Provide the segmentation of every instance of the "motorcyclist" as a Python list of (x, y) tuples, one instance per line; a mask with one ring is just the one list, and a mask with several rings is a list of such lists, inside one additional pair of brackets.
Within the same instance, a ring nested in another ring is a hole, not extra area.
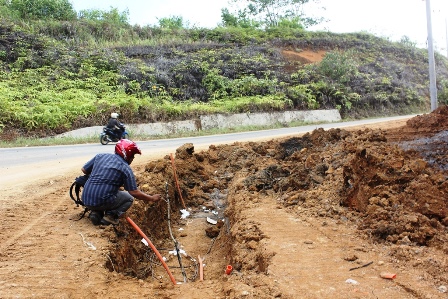
[[(105, 224), (103, 225), (118, 224), (120, 218), (132, 205), (134, 198), (151, 202), (155, 202), (161, 199), (161, 194), (150, 195), (143, 192), (138, 189), (134, 174), (130, 166), (134, 158), (135, 154), (141, 154), (141, 150), (133, 141), (126, 139), (122, 139), (115, 145), (115, 154), (103, 153), (97, 154), (82, 167), (82, 173), (90, 175), (84, 187), (82, 194), (82, 199), (86, 207), (91, 210), (89, 217), (94, 225)], [(126, 191), (119, 190), (122, 185)]]
[(122, 123), (118, 120), (119, 114), (114, 112), (113, 111), (106, 127), (106, 128), (111, 129), (117, 139), (121, 139), (121, 137), (124, 131), (125, 131), (125, 127), (123, 123)]

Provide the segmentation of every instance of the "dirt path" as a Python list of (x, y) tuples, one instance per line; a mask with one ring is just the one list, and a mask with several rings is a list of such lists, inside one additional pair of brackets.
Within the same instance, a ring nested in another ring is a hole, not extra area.
[[(380, 246), (376, 246), (361, 238), (355, 226), (351, 224), (333, 220), (321, 219), (306, 215), (293, 215), (281, 208), (268, 197), (261, 199), (255, 208), (246, 213), (248, 218), (260, 221), (260, 228), (266, 235), (264, 245), (267, 250), (275, 253), (267, 272), (271, 280), (275, 281), (283, 298), (297, 298), (298, 294), (303, 298), (415, 298), (405, 290), (401, 288), (393, 281), (381, 278), (379, 274), (383, 272), (396, 273), (399, 277), (398, 281), (407, 281), (397, 267), (388, 262), (387, 252)], [(417, 288), (414, 284), (412, 288), (421, 290), (425, 287), (420, 283)], [(369, 265), (363, 268), (353, 269), (364, 265)], [(354, 284), (348, 283), (352, 279)]]
[[(189, 256), (182, 257), (188, 276), (195, 278), (184, 283), (177, 258), (168, 252), (174, 247), (167, 233), (166, 201), (149, 207), (137, 201), (128, 214), (145, 232), (164, 256), (178, 284), (174, 286), (164, 269), (149, 256), (151, 252), (123, 218), (118, 227), (94, 227), (87, 218), (76, 221), (82, 209), (74, 207), (68, 196), (69, 185), (79, 173), (78, 166), (86, 161), (75, 161), (60, 172), (48, 174), (43, 166), (39, 175), (15, 188), (2, 188), (0, 234), (0, 298), (282, 298), (447, 298), (446, 287), (448, 283), (446, 246), (439, 245), (448, 237), (443, 217), (433, 218), (432, 241), (425, 245), (416, 244), (417, 235), (411, 228), (394, 241), (392, 232), (389, 243), (359, 229), (370, 216), (343, 206), (339, 203), (344, 184), (343, 173), (348, 174), (348, 158), (356, 155), (337, 156), (344, 147), (377, 135), (362, 133), (361, 137), (347, 136), (344, 145), (332, 140), (334, 153), (329, 150), (319, 152), (317, 143), (301, 149), (287, 158), (278, 158), (280, 142), (272, 141), (213, 147), (203, 151), (196, 148), (193, 155), (185, 154), (188, 146), (176, 152), (176, 166), (190, 217), (180, 219), (179, 205), (172, 212), (172, 228), (176, 239)], [(164, 182), (170, 181), (169, 197), (179, 204), (179, 197), (173, 185), (171, 165), (165, 154), (137, 160), (134, 167), (142, 190), (163, 192)], [(402, 224), (426, 227), (425, 216), (403, 210), (401, 215), (395, 215), (396, 223), (405, 216), (412, 220)], [(328, 134), (316, 134), (296, 140), (283, 139), (284, 144), (296, 146), (307, 140), (322, 141)], [(204, 257), (204, 281), (199, 281), (194, 262), (198, 256)], [(389, 190), (380, 192), (399, 207), (391, 180)], [(320, 161), (324, 161), (331, 166), (324, 177), (319, 175)], [(223, 220), (221, 228), (206, 222), (207, 217)], [(379, 273), (387, 271), (397, 275), (394, 280), (381, 278)], [(234, 266), (231, 275), (223, 274), (227, 264)], [(437, 180), (431, 170), (420, 176)], [(379, 201), (387, 211), (389, 206), (383, 196)], [(351, 168), (352, 180), (358, 181), (356, 169)], [(441, 178), (438, 190), (448, 191)], [(20, 172), (7, 174), (20, 180)], [(299, 172), (294, 169), (302, 165), (307, 172)], [(384, 128), (393, 129), (397, 124), (387, 124)], [(432, 190), (434, 202), (438, 191)], [(350, 270), (371, 263), (366, 267)], [(393, 150), (388, 149), (390, 159)]]

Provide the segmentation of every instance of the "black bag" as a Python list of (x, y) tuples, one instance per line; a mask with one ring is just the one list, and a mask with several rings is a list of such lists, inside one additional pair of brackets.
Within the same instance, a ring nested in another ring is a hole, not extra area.
[(83, 175), (75, 178), (75, 180), (72, 184), (69, 191), (70, 198), (76, 203), (77, 207), (82, 206), (85, 208), (84, 211), (78, 220), (82, 219), (85, 215), (86, 213), (89, 209), (85, 207), (81, 197), (82, 188), (83, 188), (89, 177), (88, 175)]

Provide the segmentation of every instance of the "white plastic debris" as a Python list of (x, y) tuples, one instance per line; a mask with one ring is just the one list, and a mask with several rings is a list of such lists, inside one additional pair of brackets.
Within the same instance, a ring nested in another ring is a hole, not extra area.
[[(177, 256), (177, 252), (175, 249), (171, 251), (169, 251), (169, 255), (170, 254)], [(185, 255), (183, 256), (187, 256), (186, 252), (182, 249), (181, 250), (180, 248), (179, 253)]]
[(182, 214), (181, 217), (181, 219), (186, 219), (190, 214), (190, 212), (186, 211), (188, 210), (183, 209), (181, 210), (180, 210)]
[(89, 249), (96, 250), (96, 248), (93, 244), (92, 242), (88, 241), (87, 242), (83, 235), (84, 234), (80, 233), (78, 234), (81, 235), (84, 245), (88, 247)]
[(212, 219), (209, 217), (207, 217), (207, 222), (211, 224), (216, 225), (217, 223), (217, 221), (213, 219)]
[(147, 243), (146, 239), (142, 238), (141, 241), (141, 242), (147, 246), (149, 246), (148, 241)]
[(347, 279), (345, 282), (349, 284), (356, 285), (357, 285), (359, 284), (360, 283), (355, 280), (351, 279)]

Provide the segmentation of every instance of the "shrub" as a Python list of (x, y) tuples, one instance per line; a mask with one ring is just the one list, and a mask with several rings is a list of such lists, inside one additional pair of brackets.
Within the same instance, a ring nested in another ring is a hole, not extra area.
[(349, 82), (352, 77), (356, 76), (359, 66), (355, 59), (352, 57), (355, 57), (353, 51), (334, 51), (327, 53), (322, 61), (318, 64), (317, 71), (323, 75), (328, 77), (337, 82), (341, 83), (345, 83)]
[(298, 109), (304, 108), (309, 109), (315, 109), (319, 108), (319, 103), (317, 102), (315, 94), (314, 94), (312, 89), (307, 85), (297, 85), (295, 86), (287, 87), (286, 94), (290, 100), (291, 99), (294, 104), (294, 107)]

